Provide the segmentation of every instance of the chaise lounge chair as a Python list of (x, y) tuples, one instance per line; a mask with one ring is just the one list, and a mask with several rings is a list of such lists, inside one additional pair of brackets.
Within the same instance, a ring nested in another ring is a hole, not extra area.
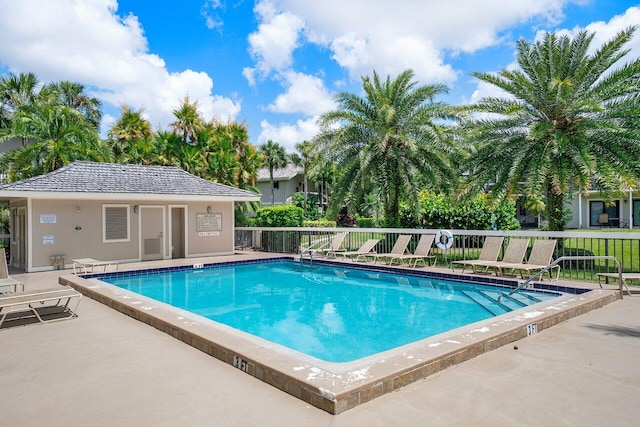
[[(626, 288), (628, 295), (632, 295), (628, 285), (627, 281), (640, 281), (640, 273), (622, 273), (622, 285)], [(602, 278), (612, 278), (617, 280), (621, 279), (618, 273), (597, 273), (598, 281), (600, 288), (602, 288)]]
[(488, 261), (491, 262), (496, 262), (500, 252), (504, 238), (499, 236), (487, 236), (485, 240), (478, 259), (472, 260), (468, 260), (452, 261), (451, 266), (453, 272), (454, 263), (462, 265), (462, 272), (463, 274), (466, 266), (470, 266), (475, 274), (477, 271), (476, 267), (481, 266)]
[(310, 255), (317, 253), (323, 256), (327, 256), (333, 255), (335, 258), (335, 254), (340, 251), (344, 251), (342, 245), (348, 233), (346, 232), (341, 232), (334, 235), (328, 243), (329, 243), (327, 247), (325, 247), (327, 244), (326, 236), (319, 240), (313, 242), (307, 247), (301, 250), (300, 256), (301, 258), (305, 255)]
[(381, 239), (370, 239), (365, 241), (359, 249), (354, 251), (338, 252), (334, 255), (341, 256), (344, 258), (349, 258), (356, 261), (360, 260), (364, 256), (375, 254), (375, 250), (374, 249), (377, 244)]
[[(521, 277), (525, 279), (525, 273), (530, 276), (536, 272), (545, 268), (550, 264), (551, 264), (557, 241), (552, 239), (548, 240), (535, 240), (528, 261), (525, 263), (515, 263), (513, 264), (503, 263), (500, 267), (502, 271), (510, 269), (514, 273), (520, 270)], [(559, 279), (560, 270), (560, 266), (556, 264), (553, 268), (557, 269), (556, 279)], [(552, 271), (548, 270), (550, 280), (553, 280)]]
[(380, 259), (386, 259), (386, 263), (390, 263), (392, 259), (398, 256), (405, 254), (408, 244), (413, 236), (410, 235), (399, 235), (390, 253), (380, 253), (372, 254), (371, 256), (376, 263)]
[[(420, 239), (415, 249), (413, 254), (403, 254), (395, 256), (391, 256), (389, 262), (393, 264), (393, 260), (397, 260), (401, 263), (408, 260), (408, 266), (416, 267), (418, 262), (422, 261), (426, 267), (428, 264), (428, 260), (433, 259), (433, 265), (435, 265), (436, 257), (433, 255), (428, 255), (433, 245), (436, 236), (432, 234), (423, 234)], [(413, 259), (413, 265), (410, 264)]]
[(8, 273), (8, 266), (7, 266), (5, 249), (0, 247), (0, 289), (9, 287), (9, 291), (5, 292), (15, 292), (24, 290), (24, 284), (10, 277)]
[[(66, 286), (60, 286), (51, 288), (37, 290), (16, 292), (0, 296), (0, 327), (10, 314), (16, 313), (12, 320), (15, 318), (34, 317), (39, 321), (43, 323), (60, 320), (64, 320), (77, 317), (76, 311), (80, 301), (82, 294), (70, 287)], [(69, 305), (73, 298), (78, 298), (77, 302), (72, 310)], [(51, 319), (44, 319), (45, 315), (53, 315)]]
[(73, 259), (73, 268), (74, 274), (77, 274), (78, 270), (82, 271), (84, 273), (93, 273), (96, 268), (102, 267), (104, 272), (109, 270), (113, 271), (117, 271), (118, 267), (118, 263), (115, 261), (103, 261), (92, 258), (83, 258), (79, 259)]
[(482, 266), (487, 268), (485, 269), (493, 269), (496, 275), (504, 275), (503, 268), (511, 268), (508, 266), (515, 264), (523, 264), (529, 243), (529, 239), (521, 239), (511, 238), (501, 261), (490, 262), (490, 261), (476, 264), (476, 266)]

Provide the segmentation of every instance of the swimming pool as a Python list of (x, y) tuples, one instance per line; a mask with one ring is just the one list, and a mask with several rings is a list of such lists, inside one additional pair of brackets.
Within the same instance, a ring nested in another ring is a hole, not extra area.
[[(174, 260), (171, 267), (151, 268), (155, 263), (145, 263), (143, 270), (126, 271), (126, 264), (117, 272), (100, 273), (77, 276), (72, 274), (59, 276), (59, 284), (72, 286), (88, 297), (136, 320), (145, 323), (270, 385), (329, 413), (338, 414), (415, 382), (449, 367), (538, 332), (573, 317), (615, 301), (618, 296), (616, 292), (599, 289), (593, 290), (553, 283), (535, 283), (536, 289), (563, 294), (557, 297), (381, 352), (348, 362), (328, 362), (188, 311), (140, 294), (136, 284), (129, 290), (104, 282), (112, 279), (182, 270), (201, 276), (204, 267), (223, 270), (233, 266), (246, 265), (256, 268), (266, 262), (281, 265), (292, 258), (265, 253), (253, 252), (226, 257)], [(443, 269), (410, 269), (314, 260), (314, 264), (336, 269), (333, 276), (342, 276), (348, 267), (357, 268), (351, 274), (394, 279), (395, 283), (378, 283), (378, 288), (398, 286), (403, 299), (407, 294), (431, 287), (446, 295), (453, 295), (448, 285), (440, 288), (434, 284), (442, 279), (452, 280), (463, 287), (470, 281), (514, 288), (516, 281), (492, 277), (455, 274)], [(156, 293), (171, 295), (174, 288), (168, 281)], [(197, 297), (195, 289), (183, 298), (191, 300)], [(212, 387), (228, 387), (224, 384), (213, 384)], [(468, 293), (476, 299), (480, 294)], [(382, 312), (383, 307), (378, 305), (377, 312)], [(334, 329), (337, 323), (329, 321)], [(235, 279), (236, 288), (241, 280)]]
[(311, 266), (290, 261), (268, 263), (137, 274), (121, 277), (103, 278), (106, 282), (188, 311), (325, 361), (334, 362), (348, 362), (397, 347), (536, 303), (558, 297), (558, 293), (523, 291), (508, 297), (504, 288), (439, 279), (434, 279), (324, 265)]

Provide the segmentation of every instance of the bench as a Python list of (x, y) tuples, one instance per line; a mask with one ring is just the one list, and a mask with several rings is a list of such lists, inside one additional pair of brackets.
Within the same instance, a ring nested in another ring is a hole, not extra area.
[[(80, 301), (82, 294), (70, 287), (66, 286), (62, 287), (57, 287), (37, 290), (17, 292), (0, 296), (0, 327), (10, 313), (26, 312), (28, 317), (34, 316), (38, 321), (43, 323), (60, 320), (64, 320), (77, 317), (76, 311)], [(57, 308), (55, 317), (48, 320), (41, 317), (45, 314), (50, 314), (51, 308)], [(77, 301), (73, 309), (69, 307), (71, 300), (77, 297)], [(61, 318), (59, 314), (66, 314)], [(26, 316), (19, 316), (20, 319)]]

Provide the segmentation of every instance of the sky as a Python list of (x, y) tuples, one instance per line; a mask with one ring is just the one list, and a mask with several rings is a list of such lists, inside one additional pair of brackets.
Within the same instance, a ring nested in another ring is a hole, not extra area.
[[(240, 121), (248, 126), (251, 144), (260, 145), (271, 139), (293, 152), (296, 143), (313, 138), (318, 130), (317, 119), (321, 114), (336, 108), (335, 93), (345, 91), (361, 95), (361, 77), (376, 73), (393, 78), (406, 69), (412, 69), (418, 84), (444, 83), (450, 91), (441, 100), (457, 105), (476, 101), (483, 96), (495, 94), (495, 90), (469, 75), (475, 71), (496, 71), (515, 66), (514, 55), (517, 39), (524, 38), (532, 43), (548, 30), (574, 34), (583, 29), (595, 33), (593, 46), (598, 47), (621, 30), (640, 23), (640, 1), (617, 0), (305, 0), (19, 0), (0, 0), (0, 74), (32, 72), (43, 82), (67, 80), (83, 84), (89, 94), (103, 101), (101, 130), (103, 137), (119, 117), (122, 104), (142, 112), (156, 130), (168, 130), (174, 114), (186, 97), (196, 102), (205, 120)], [(628, 59), (640, 58), (640, 28), (628, 46)]]

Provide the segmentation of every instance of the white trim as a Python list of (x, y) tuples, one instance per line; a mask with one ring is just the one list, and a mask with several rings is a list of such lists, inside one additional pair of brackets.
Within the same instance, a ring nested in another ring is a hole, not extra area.
[(197, 258), (202, 257), (217, 256), (221, 256), (234, 255), (236, 251), (233, 251), (229, 252), (224, 252), (206, 253), (190, 255), (186, 258)]
[(26, 231), (27, 229), (26, 236), (27, 240), (25, 250), (25, 269), (27, 272), (31, 272), (33, 268), (33, 246), (32, 242), (33, 232), (32, 215), (33, 209), (32, 204), (32, 200), (28, 199), (27, 202), (26, 219), (27, 223), (25, 225)]
[[(101, 220), (102, 224), (102, 243), (114, 243), (131, 242), (131, 204), (114, 204), (102, 203), (102, 216)], [(106, 215), (105, 213), (106, 209), (110, 207), (122, 207), (126, 208), (127, 228), (127, 238), (123, 239), (114, 239), (106, 240)]]
[(188, 205), (172, 205), (168, 205), (168, 239), (169, 253), (168, 255), (169, 259), (173, 259), (171, 252), (171, 245), (173, 241), (172, 230), (173, 230), (172, 221), (173, 223), (172, 212), (173, 208), (183, 208), (183, 222), (184, 252), (183, 256), (186, 258), (188, 255)]
[(76, 200), (80, 199), (85, 200), (102, 200), (135, 201), (139, 200), (144, 201), (153, 201), (158, 202), (163, 201), (172, 202), (170, 201), (185, 202), (197, 201), (220, 202), (236, 201), (240, 202), (257, 201), (261, 200), (261, 195), (257, 194), (254, 196), (226, 196), (204, 195), (183, 195), (165, 194), (137, 193), (112, 193), (54, 192), (32, 191), (0, 191), (0, 199), (17, 198), (62, 200), (67, 199)]

